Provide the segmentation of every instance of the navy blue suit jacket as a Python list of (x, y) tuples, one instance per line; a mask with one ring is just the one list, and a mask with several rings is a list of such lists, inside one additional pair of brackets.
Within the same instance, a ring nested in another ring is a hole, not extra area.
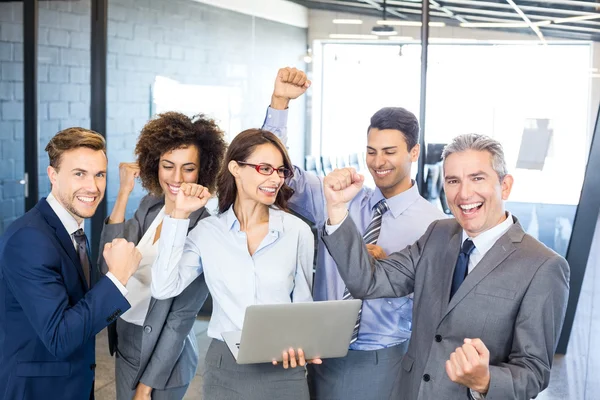
[(110, 278), (101, 275), (96, 267), (92, 267), (92, 289), (88, 288), (82, 269), (70, 235), (44, 198), (34, 208), (11, 224), (0, 240), (0, 399), (11, 400), (89, 400), (94, 378), (95, 360), (95, 335), (131, 307)]

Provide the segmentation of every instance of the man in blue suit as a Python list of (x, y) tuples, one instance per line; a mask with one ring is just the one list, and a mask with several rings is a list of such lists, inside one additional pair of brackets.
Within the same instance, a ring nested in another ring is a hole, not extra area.
[(130, 308), (126, 295), (125, 285), (138, 266), (141, 257), (134, 245), (118, 238), (104, 248), (104, 255), (110, 272), (104, 277), (89, 259), (89, 246), (83, 230), (84, 219), (93, 215), (105, 192), (107, 159), (104, 138), (95, 132), (80, 128), (70, 128), (60, 132), (51, 139), (46, 148), (49, 156), (50, 165), (47, 170), (52, 186), (51, 194), (11, 225), (0, 240), (0, 400), (92, 400), (95, 363), (95, 335)]

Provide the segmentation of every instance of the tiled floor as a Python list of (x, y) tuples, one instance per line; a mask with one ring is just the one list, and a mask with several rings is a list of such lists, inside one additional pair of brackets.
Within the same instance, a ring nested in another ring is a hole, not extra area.
[[(556, 356), (548, 389), (537, 397), (541, 400), (600, 400), (600, 222), (596, 229), (595, 239), (580, 298), (568, 350), (566, 356)], [(97, 351), (96, 400), (115, 400), (114, 373), (114, 365), (113, 360), (108, 354), (106, 333), (102, 332), (97, 339)], [(201, 393), (202, 378), (204, 370), (203, 357), (208, 347), (210, 340), (206, 335), (207, 319), (199, 319), (194, 327), (198, 340), (201, 358), (196, 376), (186, 395), (185, 400), (197, 400), (202, 398)]]

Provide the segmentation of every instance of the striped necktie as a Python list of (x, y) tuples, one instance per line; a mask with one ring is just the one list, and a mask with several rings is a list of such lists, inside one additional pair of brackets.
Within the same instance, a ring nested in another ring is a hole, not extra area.
[[(376, 244), (380, 233), (383, 214), (389, 210), (387, 203), (384, 198), (375, 205), (374, 210), (373, 217), (363, 236), (364, 244)], [(354, 343), (357, 339), (361, 320), (362, 306), (358, 314), (350, 343)], [(343, 300), (354, 299), (346, 287), (343, 294)]]

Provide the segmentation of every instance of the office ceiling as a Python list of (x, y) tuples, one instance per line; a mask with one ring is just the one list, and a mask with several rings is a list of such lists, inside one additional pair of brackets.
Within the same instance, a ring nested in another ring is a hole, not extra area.
[[(576, 39), (600, 41), (600, 0), (549, 0), (545, 1), (525, 0), (430, 0), (430, 13), (431, 21), (443, 22), (450, 26), (466, 26), (477, 27), (472, 24), (485, 24), (477, 29), (491, 29), (511, 32), (541, 35), (550, 38)], [(365, 16), (382, 17), (383, 0), (290, 0), (311, 9), (318, 9), (355, 14)], [(387, 0), (387, 20), (420, 21), (422, 4), (420, 0)], [(534, 27), (530, 26), (519, 12), (523, 14)], [(537, 28), (540, 33), (534, 33)]]

